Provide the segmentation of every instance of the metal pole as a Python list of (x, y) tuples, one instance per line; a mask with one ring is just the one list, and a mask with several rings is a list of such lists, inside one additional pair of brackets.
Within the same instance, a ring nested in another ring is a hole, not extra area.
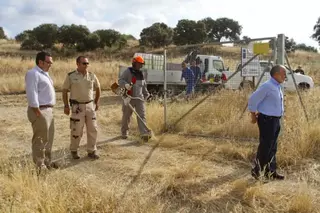
[(285, 38), (284, 34), (280, 34), (278, 35), (277, 44), (277, 64), (282, 65), (284, 65), (285, 61)]
[(167, 129), (167, 56), (166, 49), (164, 49), (164, 128), (166, 132)]
[(277, 64), (277, 40), (275, 37), (272, 41), (273, 45), (273, 64)]
[(296, 90), (297, 93), (301, 104), (306, 118), (307, 122), (309, 121), (306, 109), (303, 103), (302, 98), (297, 85), (296, 80), (294, 76), (294, 74), (291, 68), (287, 54), (285, 54), (286, 61), (290, 70), (290, 75), (291, 73), (292, 77)]
[[(285, 59), (285, 35), (283, 34), (278, 34), (277, 41), (277, 60), (277, 64), (282, 65), (284, 65)], [(281, 84), (281, 88), (283, 93), (284, 110), (283, 115), (285, 114), (285, 99), (286, 101), (285, 89), (283, 85), (284, 84)], [(281, 125), (283, 128), (284, 130), (284, 124), (283, 119), (284, 121), (284, 116), (282, 116), (280, 121)], [(281, 136), (281, 131), (280, 134)]]

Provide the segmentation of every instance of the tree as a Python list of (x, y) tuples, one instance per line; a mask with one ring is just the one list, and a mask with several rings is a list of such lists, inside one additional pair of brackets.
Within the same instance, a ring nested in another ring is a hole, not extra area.
[(52, 48), (55, 43), (57, 42), (57, 37), (59, 28), (56, 24), (52, 24), (48, 23), (50, 24), (42, 24), (32, 30), (32, 34), (39, 43), (43, 45), (43, 48)]
[(156, 48), (163, 47), (168, 45), (172, 43), (173, 31), (173, 30), (164, 23), (161, 23), (157, 22), (150, 26), (151, 27), (144, 28), (140, 34), (140, 38), (141, 38), (139, 41), (140, 45), (148, 46)]
[(214, 37), (213, 34), (213, 30), (216, 26), (216, 21), (210, 17), (206, 17), (208, 18), (205, 18), (199, 21), (203, 23), (204, 23), (205, 27), (206, 35), (206, 40), (204, 41), (208, 42), (211, 42), (216, 41), (212, 38)]
[(128, 40), (127, 37), (128, 39), (127, 35), (121, 35), (121, 36), (118, 42), (118, 49), (120, 50), (124, 48), (127, 44), (128, 43), (127, 40)]
[(15, 40), (19, 42), (23, 42), (24, 40), (29, 39), (32, 37), (34, 37), (33, 35), (33, 31), (31, 30), (26, 30), (22, 32), (15, 36)]
[(90, 51), (95, 50), (100, 47), (100, 41), (101, 43), (100, 36), (98, 34), (94, 33), (93, 33), (89, 35), (88, 35), (86, 39), (84, 40), (84, 44), (85, 50)]
[(86, 39), (87, 37), (90, 33), (89, 29), (86, 26), (82, 25), (77, 25), (73, 24), (71, 25), (63, 25), (59, 28), (58, 33), (58, 41), (64, 45), (65, 46), (71, 47), (75, 47), (77, 45), (75, 44), (83, 43)]
[(1, 26), (0, 29), (0, 39), (7, 39), (7, 36), (6, 36), (3, 28)]
[(297, 44), (296, 46), (296, 50), (301, 50), (309, 52), (313, 52), (317, 53), (318, 51), (315, 47), (309, 46), (305, 45), (307, 44), (301, 43), (303, 44)]
[(206, 30), (205, 25), (203, 22), (199, 21), (197, 22), (192, 20), (182, 19), (183, 20), (179, 20), (177, 25), (173, 30), (173, 42), (177, 45), (193, 44), (202, 43), (206, 40)]
[(232, 41), (239, 40), (240, 34), (241, 36), (242, 27), (238, 22), (232, 19), (226, 18), (219, 18), (215, 20), (211, 18), (206, 18), (202, 20), (201, 21), (206, 24), (206, 29), (207, 39), (209, 42), (216, 41), (220, 42), (223, 37)]
[(28, 38), (24, 40), (21, 44), (21, 45), (20, 49), (25, 50), (41, 50), (43, 49), (42, 46), (36, 39), (32, 38)]
[(249, 36), (244, 36), (243, 35), (242, 40), (244, 40), (244, 41), (240, 43), (247, 45), (250, 43), (251, 39)]
[(287, 53), (294, 52), (296, 48), (296, 43), (292, 37), (289, 41), (289, 39), (287, 36), (285, 39), (285, 49)]
[(105, 30), (97, 30), (93, 32), (97, 34), (98, 34), (100, 38), (100, 47), (103, 48), (106, 46), (108, 47), (112, 47), (112, 45), (116, 44), (120, 39), (122, 34), (117, 31), (111, 29), (107, 29)]
[(320, 46), (320, 18), (319, 16), (318, 20), (313, 29), (314, 31), (314, 33), (311, 37), (319, 43)]

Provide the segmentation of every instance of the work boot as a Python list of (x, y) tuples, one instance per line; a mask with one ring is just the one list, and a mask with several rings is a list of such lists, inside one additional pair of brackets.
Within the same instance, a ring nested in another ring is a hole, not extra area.
[(279, 180), (283, 180), (286, 178), (284, 176), (279, 174), (276, 172), (269, 172), (271, 173), (267, 173), (265, 176), (269, 179)]
[(37, 176), (42, 175), (46, 175), (48, 171), (48, 169), (46, 165), (44, 164), (40, 165), (38, 165), (36, 169)]
[(150, 138), (151, 140), (151, 136), (149, 135), (142, 135), (141, 138), (144, 142), (148, 142), (149, 140)]
[(252, 168), (251, 173), (252, 177), (256, 179), (257, 180), (259, 180), (260, 174), (261, 173), (254, 168)]
[(128, 135), (122, 135), (121, 138), (123, 139), (127, 139), (128, 137)]
[(88, 152), (88, 157), (95, 160), (98, 159), (99, 159), (99, 157), (96, 153), (96, 151), (94, 151), (89, 153)]
[(80, 159), (80, 156), (79, 156), (77, 151), (71, 151), (72, 158), (75, 159)]
[(47, 164), (47, 168), (50, 170), (55, 169), (59, 169), (59, 165), (55, 162), (51, 162), (48, 166)]

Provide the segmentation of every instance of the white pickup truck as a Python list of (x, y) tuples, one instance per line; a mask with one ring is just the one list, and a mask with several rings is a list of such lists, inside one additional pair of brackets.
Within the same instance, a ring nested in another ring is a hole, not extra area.
[[(262, 79), (260, 83), (260, 85), (271, 77), (269, 72), (272, 66), (273, 66), (273, 62), (271, 60), (270, 65), (268, 61), (261, 60), (259, 61), (260, 65), (254, 65), (255, 67), (260, 66), (260, 75), (255, 77), (255, 80), (253, 80), (253, 77), (246, 77), (245, 82), (241, 75), (241, 71), (238, 73), (231, 79), (225, 84), (225, 88), (230, 89), (237, 89), (245, 87), (245, 85), (250, 87), (252, 88), (256, 86), (264, 70), (266, 70)], [(314, 83), (313, 79), (309, 76), (298, 73), (294, 73), (294, 77), (296, 81), (296, 83), (299, 89), (310, 89), (314, 87)], [(290, 70), (286, 65), (287, 71), (286, 76), (287, 74), (287, 76), (286, 80), (283, 85), (285, 90), (290, 91), (295, 91), (295, 87), (294, 82)], [(228, 77), (234, 73), (230, 71), (224, 71), (224, 74)], [(237, 69), (239, 68), (240, 64), (237, 64)]]
[[(222, 80), (226, 80), (226, 76), (223, 72), (225, 69), (223, 61), (221, 57), (217, 56), (201, 55), (197, 55), (197, 58), (203, 62), (200, 67), (202, 75), (201, 82), (197, 85), (196, 89), (199, 91), (206, 91), (215, 87), (222, 83)], [(148, 90), (152, 93), (161, 95), (163, 91), (164, 85), (164, 55), (159, 55), (143, 53), (135, 53), (134, 56), (139, 55), (143, 57), (145, 61), (145, 64), (142, 69), (145, 79), (147, 83)], [(181, 81), (182, 68), (181, 67), (181, 63), (166, 63), (167, 85), (167, 89), (170, 95), (176, 95), (180, 93), (186, 88), (185, 80)], [(119, 77), (123, 71), (127, 69), (127, 66), (120, 65), (119, 72)]]

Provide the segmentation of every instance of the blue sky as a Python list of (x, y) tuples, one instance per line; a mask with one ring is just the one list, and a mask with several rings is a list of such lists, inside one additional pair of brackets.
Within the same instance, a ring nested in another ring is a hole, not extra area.
[(236, 20), (243, 26), (242, 35), (246, 35), (252, 38), (276, 36), (277, 34), (282, 33), (300, 43), (304, 43), (319, 48), (318, 43), (310, 38), (313, 32), (313, 27), (320, 16), (319, 10), (320, 6), (320, 1), (310, 0), (299, 1), (277, 0), (262, 1), (244, 0), (215, 1), (211, 0), (133, 0), (122, 0), (118, 3), (114, 0), (92, 0), (88, 1), (82, 0), (0, 0), (0, 26), (4, 27), (6, 33), (9, 37), (13, 37), (24, 30), (33, 28), (42, 23), (56, 23), (59, 27), (63, 24), (84, 24), (91, 30), (112, 28), (123, 33), (128, 33), (138, 37), (142, 29), (149, 26), (155, 22), (163, 22), (173, 27), (177, 24), (178, 20), (185, 18), (195, 20), (199, 20), (206, 17), (210, 17), (214, 19), (221, 17), (228, 17)]

